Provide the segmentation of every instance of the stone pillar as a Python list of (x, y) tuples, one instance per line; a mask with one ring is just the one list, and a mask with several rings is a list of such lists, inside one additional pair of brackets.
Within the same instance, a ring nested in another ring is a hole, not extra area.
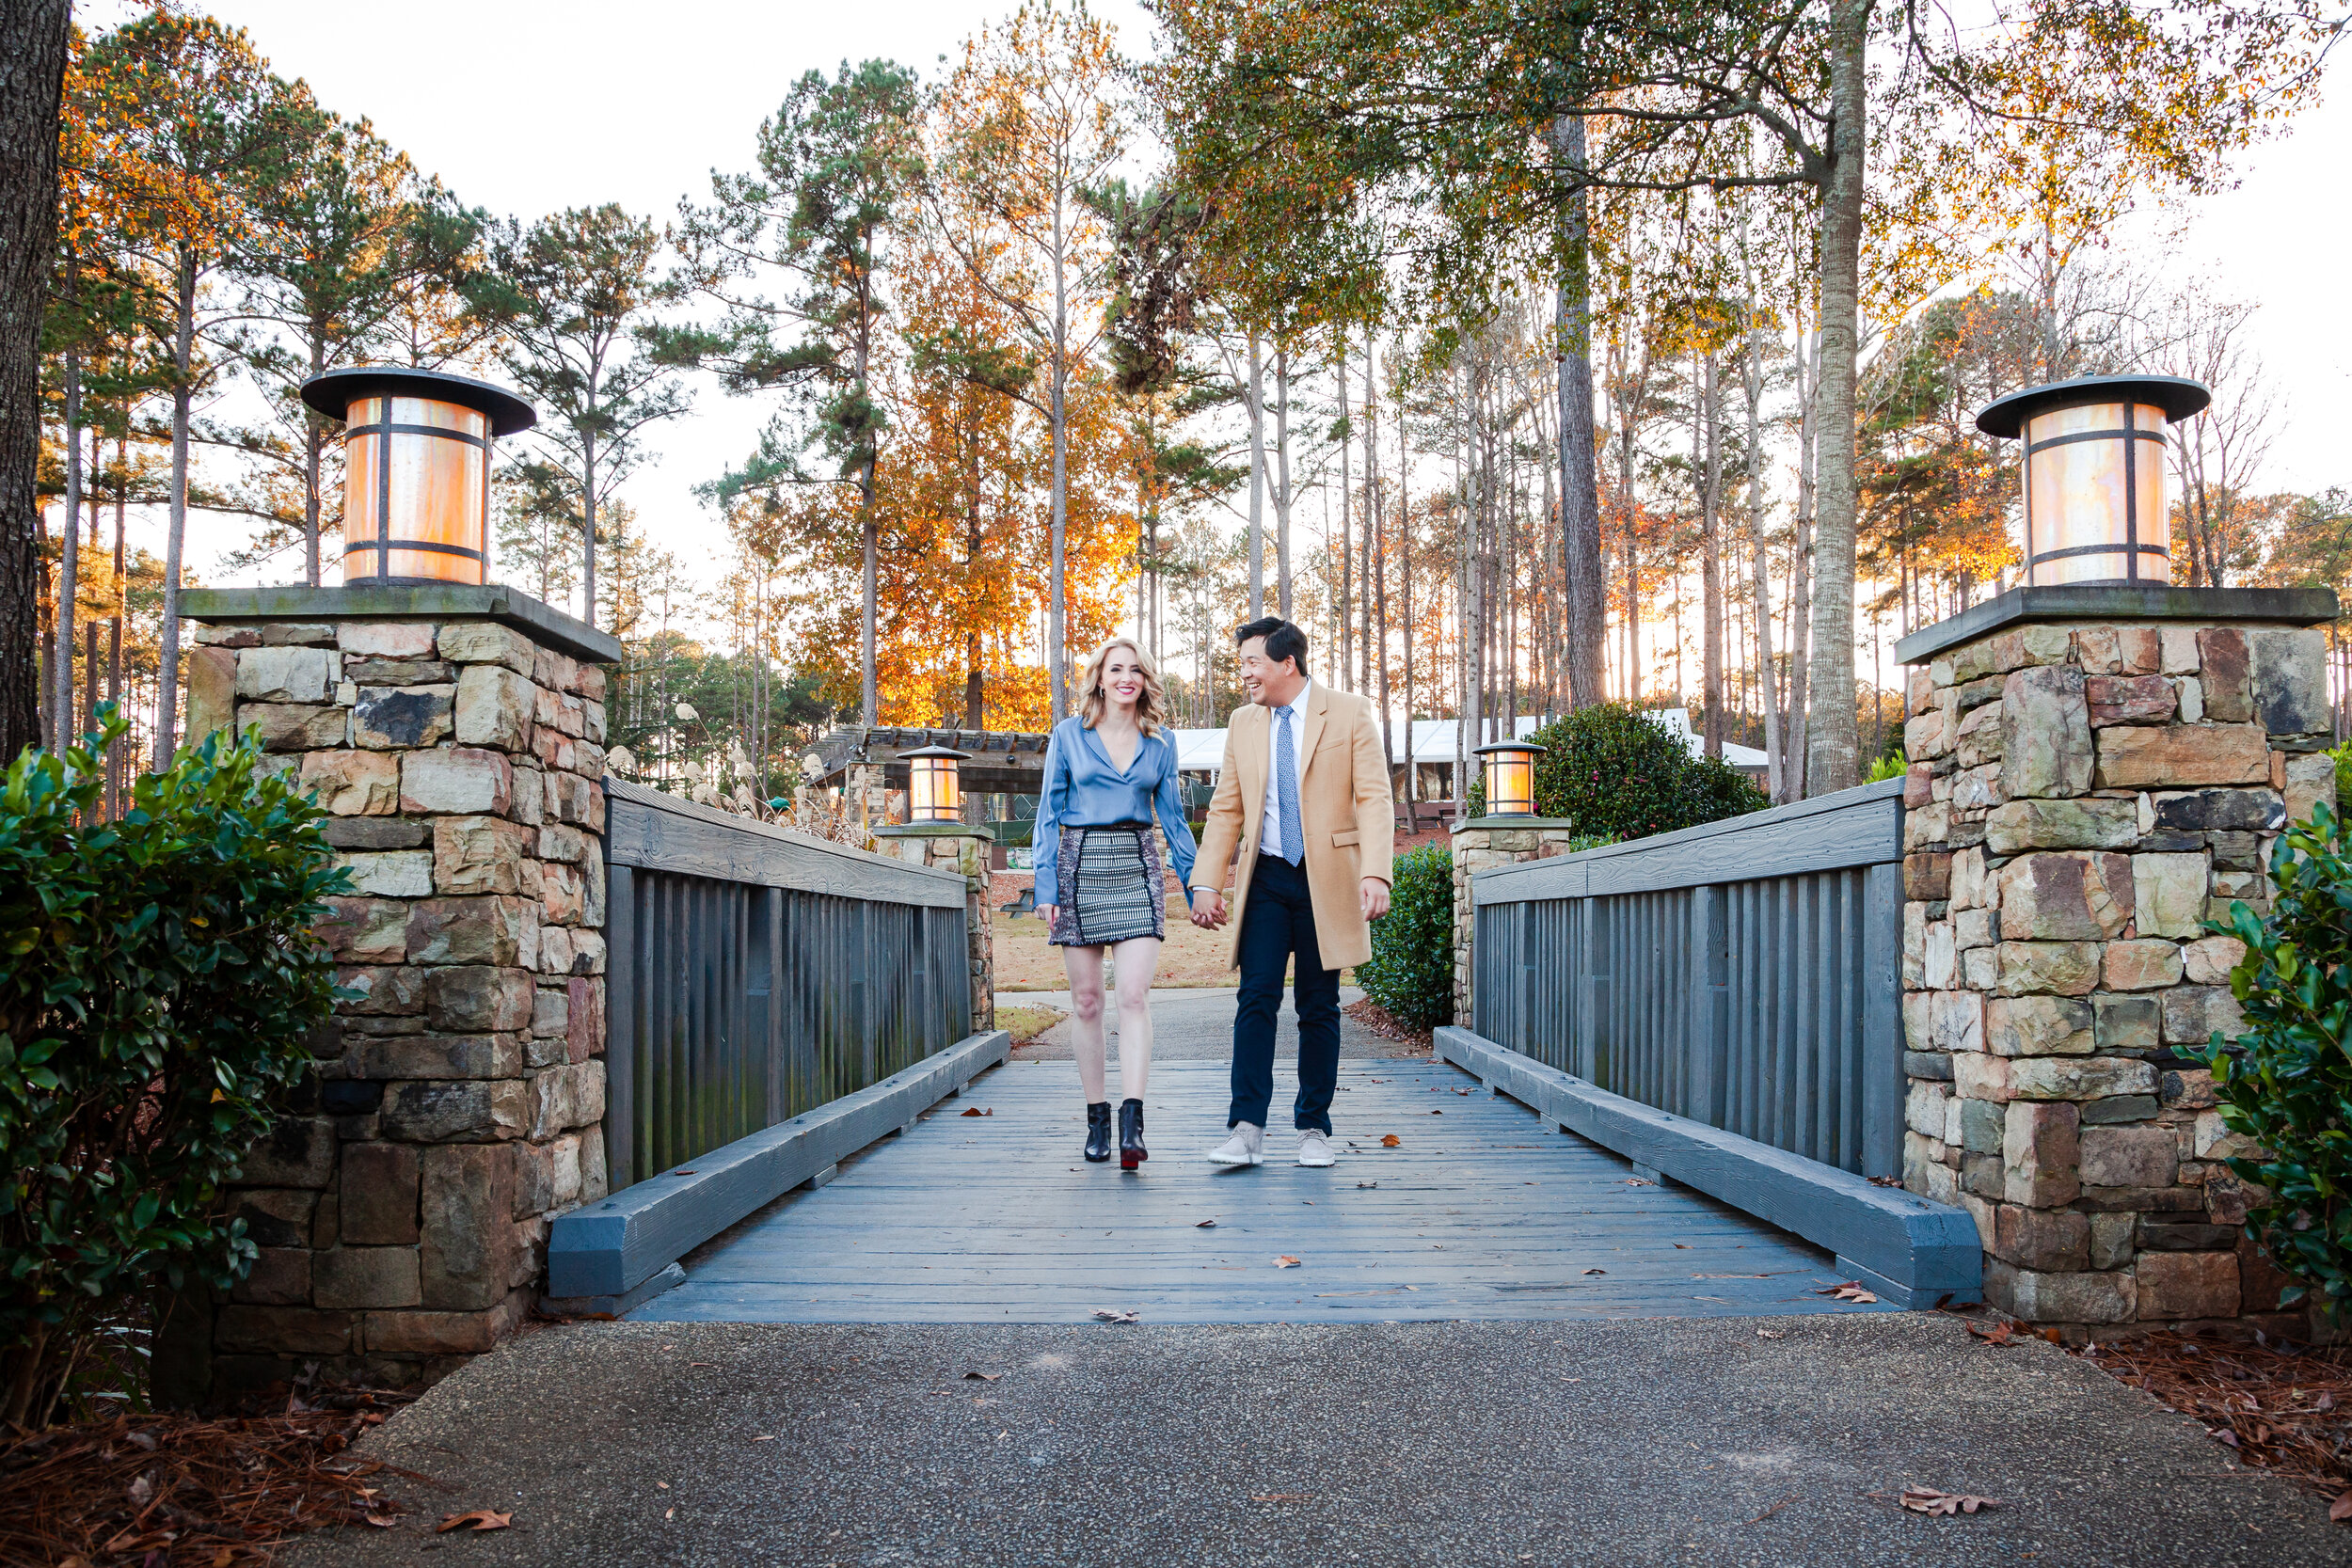
[(2281, 826), (2334, 794), (2322, 623), (2337, 614), (2330, 592), (2091, 587), (2017, 590), (1901, 641), (1908, 688), (1903, 1014), (1909, 1046), (1905, 1186), (1972, 1212), (1987, 1251), (1986, 1297), (2021, 1320), (2107, 1334), (2115, 1324), (2249, 1320), (2276, 1331), (2301, 1332), (2301, 1316), (2280, 1316), (2281, 1277), (2240, 1234), (2250, 1195), (2218, 1160), (2246, 1150), (2220, 1124), (2209, 1075), (2183, 1052), (2241, 1026), (2227, 976), (2242, 946), (2205, 928), (2236, 900), (2265, 907), (2267, 851)]
[(317, 1072), (297, 1114), (246, 1166), (233, 1202), (261, 1248), (260, 1263), (228, 1299), (174, 1324), (174, 1386), (189, 1397), (219, 1396), (288, 1375), (305, 1360), (392, 1385), (433, 1379), (520, 1323), (540, 1276), (550, 1217), (604, 1195), (604, 768), (606, 663), (621, 654), (613, 639), (502, 587), (371, 587), (188, 592), (182, 604), (198, 627), (190, 661), (189, 734), (257, 726), (277, 768), (296, 773), (331, 815), (326, 833), (356, 884), (321, 932), (354, 991), (316, 1043)]
[(878, 852), (917, 864), (955, 870), (967, 880), (966, 927), (972, 1012), (972, 1033), (994, 1028), (992, 928), (993, 912), (990, 902), (990, 847), (993, 841), (993, 831), (984, 826), (941, 822), (937, 824), (881, 826), (874, 829)]
[(1526, 816), (1491, 816), (1458, 821), (1450, 832), (1454, 895), (1454, 1024), (1474, 1030), (1471, 967), (1475, 925), (1470, 898), (1470, 879), (1475, 873), (1502, 865), (1565, 854), (1578, 834), (1573, 821)]

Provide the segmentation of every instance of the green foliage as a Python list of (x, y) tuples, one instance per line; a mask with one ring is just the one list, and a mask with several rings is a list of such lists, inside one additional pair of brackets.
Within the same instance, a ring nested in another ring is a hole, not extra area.
[(1372, 1002), (1403, 1022), (1423, 1030), (1450, 1022), (1453, 1017), (1454, 887), (1452, 852), (1446, 847), (1431, 845), (1406, 852), (1394, 862), (1390, 911), (1371, 927), (1372, 958), (1355, 970), (1355, 979)]
[(1875, 783), (1903, 777), (1908, 769), (1907, 758), (1899, 747), (1875, 761), (1865, 779), (1864, 783)]
[[(0, 1418), (27, 1423), (44, 1418), (79, 1337), (120, 1300), (159, 1281), (176, 1290), (191, 1275), (226, 1290), (257, 1256), (241, 1222), (220, 1217), (222, 1188), (279, 1116), (310, 1057), (307, 1037), (329, 1016), (335, 996), (331, 963), (308, 934), (347, 875), (330, 868), (319, 808), (281, 771), (262, 776), (257, 740), (228, 744), (217, 735), (181, 755), (168, 772), (137, 780), (119, 821), (95, 821), (103, 775), (100, 752), (77, 746), (58, 755), (28, 748), (8, 768), (0, 797), (0, 1349), (8, 1363)], [(125, 726), (110, 705), (100, 738), (110, 742)]]
[(1744, 775), (1720, 760), (1692, 755), (1678, 736), (1640, 709), (1624, 704), (1599, 704), (1573, 712), (1536, 731), (1529, 739), (1548, 750), (1536, 759), (1536, 807), (1542, 816), (1571, 820), (1585, 832), (1625, 840), (1649, 836), (1763, 809), (1770, 801)]
[(2230, 1158), (2232, 1171), (2268, 1192), (2271, 1200), (2250, 1211), (2246, 1230), (2301, 1285), (2289, 1293), (2290, 1304), (2314, 1290), (2328, 1312), (2342, 1320), (2352, 1306), (2352, 852), (2343, 819), (2322, 801), (2308, 823), (2291, 825), (2273, 846), (2270, 875), (2277, 891), (2269, 916), (2258, 919), (2243, 901), (2232, 903), (2229, 922), (2211, 927), (2239, 939), (2248, 950), (2230, 979), (2249, 1028), (2231, 1043), (2216, 1033), (2202, 1056), (2214, 1072), (2222, 1121), (2231, 1131), (2262, 1144), (2265, 1158)]
[(2352, 800), (2352, 743), (2347, 743), (2335, 749), (2330, 754), (2334, 760), (2336, 797), (2339, 805)]

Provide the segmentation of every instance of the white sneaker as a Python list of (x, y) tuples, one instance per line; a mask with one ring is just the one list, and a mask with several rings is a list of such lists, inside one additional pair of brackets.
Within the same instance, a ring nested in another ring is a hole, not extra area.
[(1335, 1164), (1335, 1155), (1327, 1135), (1318, 1129), (1300, 1129), (1296, 1160), (1299, 1165), (1310, 1167), (1328, 1167)]
[(1209, 1151), (1207, 1157), (1212, 1163), (1229, 1166), (1259, 1165), (1263, 1164), (1263, 1129), (1254, 1124), (1239, 1123), (1232, 1128), (1231, 1136), (1222, 1144)]

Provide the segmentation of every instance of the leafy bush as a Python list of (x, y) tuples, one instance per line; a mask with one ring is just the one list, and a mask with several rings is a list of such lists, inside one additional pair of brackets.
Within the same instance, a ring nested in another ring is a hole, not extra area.
[(1762, 809), (1770, 803), (1764, 793), (1728, 763), (1692, 754), (1678, 736), (1638, 708), (1623, 704), (1600, 704), (1573, 712), (1536, 731), (1530, 738), (1548, 750), (1536, 759), (1536, 806), (1541, 816), (1572, 820), (1582, 832), (1622, 840), (1649, 836)]
[(2309, 823), (2291, 825), (2273, 846), (2270, 876), (2278, 893), (2268, 917), (2258, 918), (2242, 900), (2232, 904), (2229, 922), (2210, 928), (2238, 938), (2248, 950), (2230, 978), (2249, 1027), (2232, 1043), (2215, 1034), (2202, 1056), (2214, 1073), (2223, 1125), (2263, 1146), (2266, 1159), (2229, 1158), (2232, 1171), (2268, 1192), (2271, 1200), (2249, 1212), (2247, 1230), (2282, 1269), (2303, 1283), (2290, 1293), (2290, 1305), (2315, 1290), (2329, 1313), (2343, 1319), (2352, 1307), (2352, 860), (2344, 820), (2322, 802)]
[(1863, 783), (1877, 783), (1904, 776), (1909, 767), (1905, 753), (1899, 748), (1875, 760)]
[(1371, 927), (1372, 958), (1355, 970), (1356, 982), (1375, 1004), (1403, 1022), (1422, 1030), (1450, 1022), (1453, 1017), (1454, 886), (1451, 850), (1430, 844), (1395, 858), (1390, 911)]
[[(0, 794), (0, 1355), (6, 1366), (0, 1418), (29, 1425), (47, 1418), (82, 1341), (101, 1316), (157, 1282), (177, 1290), (190, 1275), (226, 1291), (257, 1257), (242, 1223), (221, 1218), (223, 1188), (279, 1116), (310, 1057), (306, 1037), (328, 1017), (336, 995), (330, 962), (309, 933), (347, 877), (330, 868), (318, 809), (283, 773), (258, 775), (259, 745), (215, 736), (182, 755), (168, 773), (138, 779), (119, 822), (95, 820), (103, 766), (93, 750), (25, 751), (8, 767)], [(111, 739), (126, 727), (109, 709), (103, 733)]]

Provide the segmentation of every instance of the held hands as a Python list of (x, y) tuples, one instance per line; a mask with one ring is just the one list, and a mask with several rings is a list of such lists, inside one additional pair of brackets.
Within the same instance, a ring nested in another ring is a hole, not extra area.
[(1359, 881), (1359, 901), (1363, 919), (1369, 923), (1383, 918), (1390, 909), (1391, 892), (1389, 885), (1376, 879), (1366, 877)]
[(1211, 889), (1195, 889), (1193, 895), (1189, 918), (1194, 925), (1203, 929), (1216, 929), (1226, 924), (1228, 917), (1220, 892)]

